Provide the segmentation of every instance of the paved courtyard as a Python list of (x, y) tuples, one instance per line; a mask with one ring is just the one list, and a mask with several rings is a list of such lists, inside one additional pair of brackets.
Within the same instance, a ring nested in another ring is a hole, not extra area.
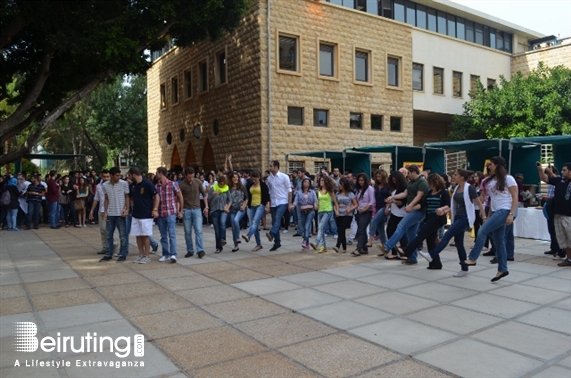
[[(454, 247), (442, 252), (443, 271), (428, 271), (424, 259), (412, 267), (372, 255), (353, 258), (346, 254), (302, 252), (291, 231), (283, 236), (282, 249), (269, 253), (269, 243), (263, 238), (264, 249), (257, 253), (250, 252), (256, 243), (242, 243), (236, 254), (227, 249), (215, 256), (213, 229), (205, 229), (206, 257), (186, 259), (182, 226), (177, 228), (179, 263), (158, 263), (158, 255), (147, 265), (130, 263), (137, 255), (133, 237), (127, 263), (99, 263), (100, 238), (97, 228), (0, 232), (0, 377), (435, 377), (571, 377), (571, 269), (558, 267), (552, 259), (543, 255), (549, 243), (516, 238), (516, 262), (509, 264), (510, 275), (495, 284), (490, 282), (497, 268), (482, 256), (467, 278), (453, 278), (459, 267)], [(74, 336), (77, 341), (88, 332), (115, 338), (123, 335), (114, 352), (56, 350), (51, 351), (15, 352), (12, 322), (31, 322), (37, 324), (37, 338)], [(135, 334), (144, 334), (144, 357), (135, 357)], [(136, 362), (145, 366), (108, 367), (109, 362)], [(64, 367), (38, 366), (45, 361), (64, 361)], [(117, 351), (130, 349), (131, 354), (124, 358), (117, 357)], [(466, 238), (466, 246), (472, 246), (472, 239)], [(335, 239), (327, 238), (330, 249)]]

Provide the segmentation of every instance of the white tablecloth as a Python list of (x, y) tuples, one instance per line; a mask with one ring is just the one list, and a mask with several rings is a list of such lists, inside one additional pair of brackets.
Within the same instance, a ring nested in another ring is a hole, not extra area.
[(549, 241), (550, 241), (550, 236), (548, 230), (547, 221), (543, 214), (543, 211), (535, 208), (518, 208), (518, 215), (514, 222), (514, 236), (518, 237)]

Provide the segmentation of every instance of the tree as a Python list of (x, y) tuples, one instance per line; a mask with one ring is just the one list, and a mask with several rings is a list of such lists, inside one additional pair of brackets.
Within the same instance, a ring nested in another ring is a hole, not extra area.
[[(7, 100), (9, 105), (17, 105), (12, 113), (0, 113), (0, 144), (26, 130), (26, 140), (18, 149), (0, 156), (0, 165), (14, 160), (26, 154), (53, 122), (80, 100), (88, 96), (101, 82), (114, 75), (144, 73), (149, 65), (148, 51), (163, 46), (169, 38), (173, 38), (178, 46), (184, 47), (208, 37), (214, 39), (238, 26), (241, 19), (249, 5), (249, 0), (122, 0), (42, 1), (9, 0), (0, 2), (0, 100)], [(16, 80), (16, 96), (9, 96), (8, 86)]]
[(455, 117), (449, 139), (456, 140), (470, 139), (476, 137), (503, 138), (571, 134), (571, 69), (561, 66), (549, 67), (540, 62), (537, 68), (525, 76), (518, 72), (508, 81), (502, 76), (500, 80), (500, 86), (486, 89), (479, 83), (478, 88), (470, 93), (470, 101), (463, 105), (464, 111), (462, 115)]

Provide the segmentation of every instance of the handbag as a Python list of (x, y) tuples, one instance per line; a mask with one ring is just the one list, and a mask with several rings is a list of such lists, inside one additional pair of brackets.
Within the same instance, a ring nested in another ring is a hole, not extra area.
[(81, 199), (76, 199), (74, 202), (75, 209), (78, 210), (84, 210), (85, 208), (85, 198), (79, 198)]
[(69, 196), (66, 194), (64, 194), (60, 193), (58, 199), (58, 204), (63, 205), (68, 205), (69, 203)]

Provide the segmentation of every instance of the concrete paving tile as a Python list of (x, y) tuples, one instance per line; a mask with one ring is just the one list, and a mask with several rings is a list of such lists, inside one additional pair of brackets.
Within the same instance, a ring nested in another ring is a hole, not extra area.
[(280, 277), (280, 279), (288, 281), (293, 283), (299, 285), (307, 287), (316, 286), (340, 281), (344, 281), (345, 279), (339, 276), (329, 274), (321, 272), (308, 272), (306, 273), (298, 274)]
[(203, 306), (204, 309), (215, 316), (229, 323), (237, 323), (261, 318), (291, 311), (279, 306), (268, 302), (259, 298), (248, 298), (239, 300), (232, 301), (214, 304)]
[(26, 292), (23, 285), (4, 285), (0, 291), (0, 299), (6, 299), (20, 297), (26, 296)]
[[(166, 279), (171, 278), (186, 277), (195, 275), (197, 274), (188, 268), (181, 266), (177, 264), (172, 264), (168, 263), (161, 263), (161, 265), (167, 265), (169, 268), (159, 269), (152, 269), (140, 271), (139, 273), (144, 276), (152, 280)], [(132, 265), (143, 265), (143, 264), (134, 264)], [(145, 266), (150, 264), (144, 264)]]
[(29, 312), (27, 313), (23, 313), (10, 315), (0, 316), (0, 338), (9, 337), (13, 336), (14, 328), (14, 322), (36, 322), (36, 318), (34, 317), (33, 313)]
[(284, 265), (284, 262), (267, 257), (254, 257), (252, 258), (236, 260), (231, 263), (243, 268), (254, 269), (259, 267), (277, 265)]
[(470, 274), (468, 276), (460, 278), (454, 277), (450, 277), (437, 281), (442, 284), (445, 284), (476, 291), (483, 292), (498, 288), (499, 287), (506, 284), (505, 282), (499, 281), (495, 283), (491, 283), (490, 279), (496, 275), (496, 271), (494, 269), (488, 277), (481, 277)]
[(279, 349), (281, 352), (293, 359), (298, 361), (309, 368), (327, 377), (342, 377), (356, 374), (380, 365), (399, 359), (399, 355), (380, 347), (346, 334), (336, 334)]
[(516, 320), (520, 322), (560, 332), (571, 335), (571, 312), (558, 308), (550, 307), (546, 307), (523, 316)]
[[(112, 361), (120, 360), (114, 354), (108, 353), (88, 353), (79, 356), (72, 361), (72, 367), (65, 367), (65, 373), (70, 377), (74, 377), (99, 378), (103, 376), (111, 378), (136, 377), (161, 377), (173, 373), (178, 372), (179, 368), (174, 365), (168, 357), (167, 357), (151, 343), (145, 342), (144, 357), (131, 357), (129, 361), (142, 361), (145, 366), (113, 368), (93, 367), (85, 367), (81, 366), (81, 361)], [(76, 360), (80, 360), (80, 366), (76, 366)]]
[(314, 307), (299, 311), (300, 312), (315, 319), (340, 329), (346, 330), (379, 321), (393, 316), (392, 314), (382, 311), (360, 304), (348, 301), (343, 301), (318, 307)]
[(342, 299), (310, 288), (303, 288), (301, 289), (270, 294), (262, 296), (261, 297), (265, 299), (291, 309), (298, 310), (306, 308), (318, 306), (339, 301)]
[(18, 284), (22, 283), (18, 275), (14, 269), (14, 273), (0, 273), (0, 286), (5, 287), (3, 286), (10, 285)]
[(43, 323), (46, 331), (55, 330), (81, 325), (96, 323), (113, 320), (122, 319), (121, 314), (108, 304), (104, 302), (82, 305), (71, 308), (63, 308), (40, 311), (37, 313)]
[(103, 298), (93, 289), (85, 289), (81, 290), (75, 290), (71, 291), (37, 295), (30, 297), (34, 306), (35, 311), (39, 311), (57, 308), (69, 307), (93, 303), (102, 302)]
[(177, 336), (157, 340), (156, 343), (174, 360), (180, 365), (189, 370), (196, 369), (205, 365), (216, 364), (226, 361), (265, 351), (266, 348), (227, 326), (214, 329), (208, 330)]
[(505, 318), (510, 318), (532, 310), (538, 307), (538, 305), (530, 303), (484, 293), (472, 297), (459, 300), (451, 303), (453, 305), (488, 314)]
[[(24, 366), (20, 366), (17, 371), (21, 377), (27, 377), (27, 369), (34, 370), (34, 367), (25, 367), (25, 360), (40, 360), (50, 358), (52, 354), (44, 352), (40, 347), (34, 352), (16, 352), (14, 346), (14, 336), (10, 336), (0, 339), (0, 368), (15, 367), (15, 361), (18, 360), (20, 364), (24, 364)], [(35, 335), (39, 339), (43, 338), (45, 335), (39, 332)]]
[[(407, 266), (408, 269), (400, 270), (397, 273), (401, 275), (404, 275), (428, 281), (436, 281), (445, 278), (451, 277), (453, 274), (452, 266), (450, 269), (434, 270), (428, 270), (424, 265), (420, 266)], [(460, 270), (458, 265), (458, 268), (454, 267), (455, 271)]]
[(112, 286), (101, 287), (97, 289), (100, 291), (100, 292), (106, 299), (111, 300), (123, 299), (137, 297), (146, 296), (163, 293), (166, 293), (166, 290), (157, 284), (152, 282), (144, 281), (143, 282), (131, 283), (122, 285), (118, 287)]
[(437, 305), (437, 302), (403, 293), (390, 291), (354, 300), (356, 302), (375, 308), (395, 314), (403, 314), (423, 309), (429, 307)]
[[(254, 254), (249, 252), (250, 248), (244, 251), (233, 253), (231, 252), (232, 246), (227, 245), (220, 254), (214, 254), (214, 258), (218, 260), (218, 261), (233, 262), (237, 260), (246, 259), (257, 257), (258, 254)], [(214, 243), (211, 244), (214, 246)], [(214, 250), (211, 251), (214, 252)]]
[[(114, 262), (115, 260), (105, 263), (99, 263), (96, 256), (91, 263), (83, 263), (79, 265), (73, 265), (73, 270), (77, 272), (77, 274), (84, 277), (93, 276), (107, 275), (118, 274), (124, 273), (131, 272), (126, 266), (128, 264), (119, 264)], [(134, 265), (142, 265), (140, 264), (131, 264)], [(101, 255), (94, 255), (99, 257)]]
[[(534, 257), (524, 260), (525, 263), (527, 263), (539, 265), (549, 267), (556, 267), (558, 262), (557, 261), (553, 261), (551, 257), (547, 257), (541, 256), (543, 257)], [(518, 261), (517, 258), (516, 261)]]
[(349, 333), (356, 335), (380, 345), (404, 354), (410, 355), (456, 338), (453, 334), (401, 318), (394, 318), (350, 330)]
[(290, 263), (298, 261), (309, 260), (313, 260), (319, 257), (304, 251), (305, 252), (293, 252), (285, 254), (277, 255), (272, 255), (271, 258), (280, 261), (290, 262)]
[(18, 297), (14, 298), (0, 299), (0, 316), (29, 312), (32, 311), (32, 308), (28, 301), (28, 297)]
[(162, 313), (159, 317), (155, 314), (131, 318), (131, 321), (137, 326), (151, 339), (156, 339), (178, 335), (223, 326), (222, 322), (199, 309), (193, 308), (186, 308)]
[(305, 341), (337, 332), (335, 329), (299, 314), (295, 314), (290, 312), (266, 318), (238, 324), (236, 328), (259, 341), (270, 348), (277, 348)]
[(125, 316), (130, 317), (140, 316), (144, 315), (160, 313), (167, 311), (184, 308), (191, 306), (187, 301), (172, 293), (159, 293), (161, 294), (148, 295), (132, 298), (115, 299), (111, 301)]
[[(529, 273), (511, 270), (509, 276), (502, 278), (501, 282), (503, 283), (507, 282), (512, 283), (517, 283), (528, 280), (538, 277), (538, 275)], [(478, 276), (488, 278), (494, 277), (498, 270), (489, 271), (491, 270), (482, 271), (476, 272), (471, 273), (472, 276)]]
[(378, 377), (405, 378), (413, 377), (434, 378), (442, 378), (453, 377), (453, 376), (432, 368), (424, 364), (413, 360), (407, 359), (408, 360), (399, 361), (380, 368), (359, 376), (357, 378), (373, 378)]
[(88, 281), (95, 287), (114, 286), (122, 287), (122, 285), (132, 283), (146, 281), (147, 278), (137, 273), (131, 272), (123, 272), (125, 273), (114, 274), (110, 274), (94, 276), (88, 276), (84, 279)]
[(22, 264), (18, 264), (18, 269), (21, 274), (40, 272), (47, 270), (52, 270), (69, 269), (68, 265), (58, 257), (58, 261), (42, 264), (41, 260), (39, 261), (35, 261), (32, 263), (28, 263), (24, 265)]
[[(416, 356), (417, 359), (462, 377), (472, 377), (476, 378), (487, 377), (496, 377), (500, 376), (509, 377), (523, 376), (527, 373), (540, 366), (542, 362), (536, 359), (528, 358), (512, 352), (473, 340), (463, 339), (454, 342), (426, 352)], [(470, 358), (476, 356), (481, 363), (470, 363)]]
[(223, 262), (220, 261), (206, 264), (202, 264), (190, 267), (194, 271), (198, 273), (205, 274), (224, 271), (237, 269), (237, 265), (227, 262)]
[(556, 366), (551, 366), (544, 370), (543, 370), (536, 374), (531, 377), (535, 378), (569, 378), (571, 375), (571, 370), (562, 367)]
[(472, 335), (473, 338), (526, 354), (546, 360), (552, 359), (566, 352), (571, 351), (571, 345), (569, 340), (569, 336), (516, 322), (508, 322)]
[(267, 278), (253, 281), (238, 283), (231, 285), (237, 288), (245, 291), (254, 295), (263, 295), (286, 291), (302, 288), (300, 286), (285, 280), (278, 278)]
[(218, 286), (213, 286), (177, 292), (177, 295), (196, 305), (204, 305), (240, 299), (249, 298), (251, 295), (242, 291), (238, 290), (226, 285), (216, 285)]
[(218, 280), (224, 283), (231, 284), (241, 282), (257, 280), (269, 277), (267, 275), (248, 269), (241, 268), (243, 269), (237, 269), (220, 272), (206, 274), (210, 277), (216, 280)]
[(491, 294), (498, 295), (519, 300), (540, 304), (545, 304), (556, 301), (569, 296), (569, 294), (567, 293), (520, 285), (512, 285), (512, 286), (500, 288), (489, 292)]
[(550, 275), (550, 276), (563, 279), (570, 280), (571, 280), (571, 269), (565, 268), (563, 268), (551, 274)]
[[(61, 378), (60, 374), (57, 369), (45, 368), (40, 367), (36, 368), (35, 367), (31, 367), (19, 366), (21, 367), (16, 367), (0, 368), (0, 376), (4, 377), (23, 378)], [(24, 361), (20, 361), (21, 364)], [(14, 361), (12, 361), (13, 366)]]
[(502, 321), (502, 318), (487, 315), (464, 309), (451, 306), (441, 306), (424, 310), (407, 316), (408, 319), (422, 323), (431, 326), (436, 327), (459, 334), (466, 334)]
[(54, 270), (50, 270), (34, 272), (24, 273), (20, 275), (22, 282), (26, 283), (30, 283), (43, 281), (58, 280), (68, 278), (74, 278), (79, 276), (70, 268), (66, 267), (60, 269)]
[(214, 253), (212, 251), (211, 256), (207, 254), (203, 258), (199, 258), (195, 256), (191, 258), (179, 258), (177, 262), (177, 264), (182, 266), (189, 267), (194, 267), (199, 265), (218, 262), (219, 260), (213, 257)]
[(350, 280), (350, 281), (335, 282), (329, 284), (314, 286), (313, 289), (317, 290), (334, 295), (341, 298), (348, 299), (366, 296), (386, 291), (387, 290), (377, 286), (368, 284)]
[(428, 282), (420, 285), (409, 287), (399, 290), (399, 291), (423, 298), (428, 298), (443, 303), (447, 303), (459, 299), (471, 296), (477, 294), (478, 292), (457, 287), (443, 284), (436, 282)]
[(557, 363), (558, 365), (563, 366), (567, 368), (571, 369), (571, 356), (569, 356), (561, 360)]
[(386, 288), (395, 290), (403, 288), (410, 286), (426, 283), (426, 281), (419, 279), (407, 276), (394, 273), (387, 273), (389, 272), (365, 277), (357, 279), (358, 281), (368, 283)]
[(556, 263), (549, 258), (546, 258), (546, 260), (551, 260), (554, 264), (551, 266), (545, 266), (531, 263), (527, 262), (521, 262), (509, 263), (508, 267), (510, 271), (513, 270), (523, 272), (540, 275), (550, 274), (560, 269), (556, 264)]
[(30, 295), (35, 295), (68, 291), (76, 290), (85, 289), (91, 288), (91, 285), (84, 280), (80, 278), (70, 278), (59, 280), (47, 281), (39, 283), (29, 283), (25, 285), (27, 290)]
[(220, 285), (221, 283), (217, 281), (201, 275), (195, 273), (191, 276), (176, 277), (172, 278), (160, 279), (155, 280), (155, 282), (170, 291), (176, 291), (187, 290), (205, 287), (210, 286)]
[(378, 270), (365, 266), (365, 264), (361, 264), (357, 265), (350, 265), (342, 267), (325, 270), (322, 272), (332, 274), (346, 278), (354, 279), (355, 278), (359, 278), (372, 275), (378, 274)]
[(571, 297), (569, 297), (550, 306), (553, 307), (554, 307), (562, 309), (569, 311), (571, 311)]
[(279, 264), (281, 265), (264, 266), (255, 268), (251, 268), (255, 271), (269, 276), (279, 277), (289, 275), (299, 274), (308, 272), (312, 272), (309, 269), (291, 264)]
[(348, 265), (348, 262), (338, 261), (331, 259), (322, 258), (322, 259), (309, 260), (305, 260), (294, 262), (292, 264), (311, 270), (322, 270), (336, 268), (341, 266)]
[(271, 352), (243, 358), (225, 363), (197, 370), (193, 373), (197, 377), (232, 377), (236, 378), (267, 377), (283, 378), (296, 377), (317, 377), (319, 376), (309, 371), (273, 352)]
[(537, 287), (546, 289), (559, 291), (567, 293), (571, 292), (571, 281), (563, 279), (547, 276), (542, 276), (528, 281), (522, 282), (523, 285)]

